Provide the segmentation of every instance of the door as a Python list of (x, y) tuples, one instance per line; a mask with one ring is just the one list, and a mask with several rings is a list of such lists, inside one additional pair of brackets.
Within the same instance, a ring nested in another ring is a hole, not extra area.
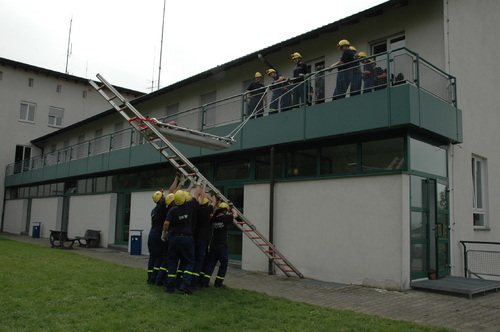
[(117, 202), (116, 226), (115, 237), (115, 243), (124, 245), (128, 244), (129, 238), (130, 215), (131, 199), (131, 192), (122, 192), (118, 193)]
[(410, 233), (411, 279), (426, 278), (434, 271), (438, 278), (449, 275), (450, 271), (449, 258), (449, 231), (448, 190), (447, 185), (434, 179), (417, 176), (411, 176), (411, 226)]
[[(232, 223), (228, 228), (228, 251), (229, 259), (241, 261), (242, 257), (242, 232)], [(244, 189), (242, 185), (236, 185), (216, 185), (217, 189), (229, 200), (233, 203), (236, 208), (243, 214), (243, 201)]]

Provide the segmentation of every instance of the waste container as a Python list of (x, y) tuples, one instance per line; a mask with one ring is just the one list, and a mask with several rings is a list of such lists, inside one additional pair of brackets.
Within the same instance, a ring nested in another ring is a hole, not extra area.
[(139, 232), (139, 234), (131, 234), (130, 237), (130, 255), (141, 255), (142, 253), (142, 234), (143, 230), (130, 230), (130, 233), (135, 232)]
[(32, 234), (32, 238), (40, 238), (40, 234), (41, 222), (33, 222)]

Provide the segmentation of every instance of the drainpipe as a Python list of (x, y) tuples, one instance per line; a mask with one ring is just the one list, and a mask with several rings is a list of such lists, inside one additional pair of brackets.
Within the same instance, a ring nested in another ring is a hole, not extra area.
[[(270, 202), (269, 209), (269, 235), (268, 239), (272, 244), (274, 241), (273, 237), (274, 229), (274, 183), (275, 185), (274, 176), (274, 147), (271, 147), (270, 154), (270, 195), (269, 204)], [(271, 275), (275, 274), (274, 269), (274, 265), (272, 259), (269, 259), (268, 266), (268, 274)]]

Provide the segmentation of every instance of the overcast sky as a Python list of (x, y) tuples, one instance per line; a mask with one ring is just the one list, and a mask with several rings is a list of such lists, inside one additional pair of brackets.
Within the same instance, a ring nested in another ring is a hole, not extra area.
[(0, 0), (0, 57), (62, 72), (66, 72), (68, 41), (71, 21), (71, 54), (68, 60), (68, 74), (94, 79), (99, 72), (112, 84), (145, 92), (157, 89), (160, 53), (162, 48), (161, 88), (227, 62), (380, 4), (386, 0), (360, 0), (340, 1), (310, 0), (306, 1), (262, 0), (240, 1), (236, 0), (190, 1), (166, 1), (163, 47), (161, 47), (161, 36), (164, 0)]

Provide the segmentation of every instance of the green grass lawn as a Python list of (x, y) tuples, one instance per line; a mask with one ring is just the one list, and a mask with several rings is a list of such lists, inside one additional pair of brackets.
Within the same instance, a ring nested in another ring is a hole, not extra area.
[(147, 285), (145, 281), (146, 271), (106, 262), (69, 251), (57, 250), (0, 238), (0, 331), (137, 331), (173, 329), (177, 331), (370, 331), (449, 331), (442, 328), (430, 328), (411, 323), (387, 319), (346, 311), (335, 310), (291, 301), (245, 290), (211, 288), (197, 292), (190, 296), (179, 293), (167, 294), (162, 287)]

